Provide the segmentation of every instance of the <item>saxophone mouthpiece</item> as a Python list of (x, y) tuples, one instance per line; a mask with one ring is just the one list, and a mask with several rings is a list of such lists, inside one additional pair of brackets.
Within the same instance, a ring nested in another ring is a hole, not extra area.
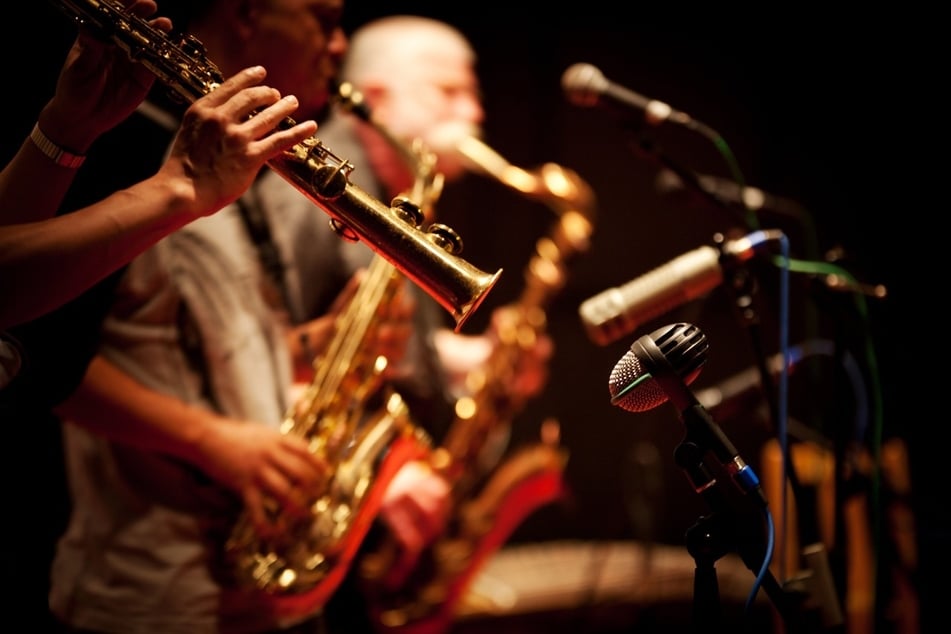
[(359, 91), (349, 82), (343, 82), (338, 84), (334, 84), (332, 93), (334, 101), (343, 109), (355, 115), (366, 122), (371, 122), (372, 116), (370, 109), (366, 103), (363, 94)]

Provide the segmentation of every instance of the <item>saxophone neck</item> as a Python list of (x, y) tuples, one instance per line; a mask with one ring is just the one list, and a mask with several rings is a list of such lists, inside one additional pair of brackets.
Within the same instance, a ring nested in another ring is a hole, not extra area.
[(534, 170), (527, 170), (512, 164), (465, 126), (454, 126), (443, 129), (436, 142), (437, 146), (445, 151), (454, 152), (463, 159), (469, 169), (492, 178), (522, 195), (547, 205), (558, 216), (572, 209), (590, 219), (594, 217), (596, 201), (592, 188), (574, 171), (554, 163), (547, 163)]
[(554, 163), (544, 163), (535, 174), (539, 185), (538, 190), (540, 199), (545, 202), (557, 213), (561, 215), (568, 211), (573, 211), (585, 217), (590, 221), (594, 219), (596, 207), (596, 199), (592, 188), (573, 170)]

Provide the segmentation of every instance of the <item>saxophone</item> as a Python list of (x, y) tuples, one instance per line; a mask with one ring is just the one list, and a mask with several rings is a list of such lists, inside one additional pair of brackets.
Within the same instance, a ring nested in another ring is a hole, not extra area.
[[(280, 528), (276, 536), (261, 537), (256, 532), (247, 513), (240, 517), (225, 546), (236, 579), (244, 585), (282, 596), (296, 595), (311, 605), (323, 604), (338, 585), (378, 512), (382, 493), (397, 470), (407, 461), (427, 455), (432, 443), (424, 431), (412, 424), (407, 406), (398, 393), (382, 382), (388, 359), (368, 353), (366, 348), (381, 310), (391, 303), (406, 277), (381, 255), (375, 253), (354, 296), (335, 320), (333, 335), (324, 353), (313, 360), (314, 376), (301, 397), (287, 413), (281, 431), (308, 439), (312, 451), (324, 459), (332, 474), (322, 494), (311, 504), (311, 516), (296, 520), (280, 516), (272, 506), (270, 513)], [(427, 215), (442, 191), (443, 175), (436, 171), (436, 157), (418, 139), (409, 147), (396, 141), (385, 129), (373, 122), (362, 104), (362, 96), (345, 84), (338, 88), (338, 105), (345, 110), (361, 111), (400, 151), (415, 177), (412, 189), (395, 198), (392, 205), (406, 213)], [(382, 393), (383, 406), (367, 418), (366, 402)]]
[(525, 405), (524, 397), (513, 395), (510, 388), (517, 360), (546, 330), (546, 308), (553, 296), (564, 287), (569, 258), (588, 249), (595, 211), (593, 190), (574, 172), (549, 162), (533, 173), (512, 165), (474, 136), (465, 135), (455, 141), (453, 148), (474, 168), (530, 198), (547, 204), (558, 217), (550, 232), (538, 241), (525, 271), (525, 287), (516, 301), (505, 307), (497, 327), (498, 341), (486, 363), (466, 376), (467, 395), (457, 400), (454, 419), (441, 446), (430, 453), (430, 464), (449, 481), (454, 509), (444, 532), (409, 573), (394, 570), (392, 543), (362, 558), (359, 569), (372, 604), (373, 616), (379, 631), (431, 633), (447, 631), (457, 602), (479, 567), (531, 511), (561, 495), (561, 475), (567, 455), (557, 447), (557, 422), (547, 420), (542, 426), (542, 443), (521, 448), (500, 465), (499, 439), (506, 438), (512, 422)]
[(519, 297), (502, 312), (502, 319), (496, 325), (497, 343), (486, 363), (468, 374), (465, 382), (468, 395), (459, 399), (455, 405), (456, 419), (451, 425), (442, 446), (434, 452), (433, 459), (438, 469), (449, 476), (460, 499), (467, 497), (478, 480), (498, 463), (485, 453), (491, 449), (490, 440), (510, 427), (512, 421), (526, 404), (524, 397), (514, 395), (508, 387), (514, 379), (515, 367), (522, 350), (530, 349), (547, 328), (546, 310), (549, 303), (566, 282), (568, 265), (572, 257), (587, 250), (595, 216), (595, 198), (591, 189), (576, 172), (553, 163), (546, 163), (535, 173), (512, 165), (475, 136), (464, 136), (456, 142), (455, 149), (474, 168), (508, 186), (526, 197), (546, 204), (556, 214), (556, 220), (548, 234), (536, 242), (535, 250), (524, 271), (525, 284)]
[[(453, 316), (457, 331), (478, 307), (496, 282), (502, 270), (490, 275), (460, 257), (462, 243), (457, 234), (442, 224), (423, 228), (423, 216), (402, 206), (388, 207), (348, 181), (353, 165), (337, 156), (315, 137), (311, 137), (268, 161), (268, 165), (330, 216), (333, 227), (345, 239), (363, 241), (431, 296)], [(225, 80), (216, 65), (207, 58), (203, 44), (195, 36), (167, 34), (127, 11), (119, 0), (49, 0), (79, 26), (116, 45), (152, 72), (172, 94), (190, 103), (213, 90)], [(296, 125), (292, 119), (287, 118), (278, 125), (285, 129)]]

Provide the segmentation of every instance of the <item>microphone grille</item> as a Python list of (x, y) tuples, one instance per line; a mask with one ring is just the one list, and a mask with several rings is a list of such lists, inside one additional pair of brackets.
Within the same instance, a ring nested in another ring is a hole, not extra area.
[[(691, 324), (681, 322), (662, 327), (638, 339), (615, 366), (609, 378), (609, 388), (612, 404), (632, 412), (643, 412), (654, 408), (668, 401), (671, 397), (653, 375), (661, 373), (668, 377), (668, 371), (676, 374), (685, 386), (690, 385), (699, 375), (706, 362), (709, 347), (706, 337), (699, 328)], [(638, 356), (638, 350), (644, 357)]]
[[(650, 410), (666, 402), (668, 397), (656, 380), (648, 374), (640, 359), (633, 350), (629, 350), (613, 368), (609, 378), (608, 386), (613, 403), (621, 408), (631, 412), (641, 412)], [(635, 382), (646, 377), (645, 381), (632, 390), (631, 387)], [(627, 389), (623, 397), (615, 401), (621, 391)]]
[(561, 79), (562, 88), (568, 98), (573, 104), (581, 106), (592, 106), (597, 104), (601, 94), (606, 90), (608, 82), (600, 70), (591, 64), (583, 63), (576, 63), (565, 70)]

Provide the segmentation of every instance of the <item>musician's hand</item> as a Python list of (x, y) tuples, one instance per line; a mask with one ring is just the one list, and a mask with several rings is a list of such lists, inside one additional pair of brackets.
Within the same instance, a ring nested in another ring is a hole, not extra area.
[[(463, 335), (444, 329), (434, 334), (434, 343), (442, 364), (447, 373), (453, 392), (460, 396), (469, 393), (464, 383), (469, 373), (483, 368), (492, 373), (491, 379), (498, 385), (506, 388), (511, 396), (520, 399), (527, 399), (538, 395), (547, 383), (549, 370), (548, 365), (554, 350), (553, 340), (540, 328), (532, 328), (524, 324), (516, 307), (505, 306), (495, 309), (492, 315), (489, 328), (481, 335)], [(512, 354), (507, 359), (501, 355), (492, 362), (493, 356), (502, 345)]]
[(495, 347), (502, 346), (514, 352), (514, 362), (506, 371), (511, 371), (511, 377), (506, 383), (509, 387), (510, 393), (517, 398), (528, 399), (537, 396), (547, 383), (549, 372), (549, 363), (554, 351), (554, 342), (542, 327), (530, 327), (525, 322), (519, 308), (515, 306), (502, 306), (493, 312), (490, 325), (487, 335)]
[(321, 491), (329, 476), (329, 468), (326, 463), (309, 451), (305, 440), (295, 435), (285, 434), (260, 424), (222, 419), (221, 424), (203, 436), (200, 449), (200, 466), (210, 476), (239, 495), (256, 530), (264, 537), (279, 530), (278, 526), (268, 520), (264, 505), (266, 499), (273, 499), (280, 505), (282, 514), (304, 518), (309, 512), (309, 504)]
[[(40, 115), (39, 122), (44, 133), (56, 143), (78, 154), (84, 154), (97, 137), (123, 120), (138, 106), (154, 83), (155, 75), (140, 63), (133, 62), (128, 54), (116, 45), (98, 38), (82, 28), (68, 53), (58, 79), (54, 95)], [(126, 7), (132, 15), (145, 19), (154, 14), (157, 7), (155, 0), (125, 0)], [(154, 28), (167, 33), (173, 26), (168, 18), (159, 17), (147, 21)]]
[(301, 122), (283, 131), (278, 125), (297, 109), (297, 99), (292, 96), (282, 98), (276, 89), (261, 84), (267, 72), (261, 66), (246, 68), (229, 78), (217, 88), (191, 104), (185, 113), (168, 159), (157, 175), (178, 191), (183, 205), (195, 215), (206, 215), (217, 211), (246, 191), (267, 160), (314, 134), (317, 127), (313, 120)]
[(405, 574), (409, 571), (424, 548), (432, 543), (444, 530), (451, 509), (449, 485), (443, 478), (431, 470), (426, 463), (417, 461), (408, 463), (401, 468), (385, 490), (379, 517), (391, 531), (399, 546), (400, 558), (391, 574), (398, 570)]
[(401, 280), (391, 301), (379, 306), (374, 329), (371, 334), (370, 348), (377, 355), (387, 358), (388, 364), (385, 376), (391, 379), (397, 379), (408, 367), (402, 364), (407, 352), (409, 342), (414, 332), (413, 318), (416, 310), (416, 301), (410, 291), (409, 282)]
[(314, 360), (327, 354), (327, 348), (335, 333), (335, 324), (343, 312), (354, 308), (351, 304), (366, 274), (366, 269), (360, 269), (353, 274), (343, 289), (338, 294), (325, 315), (288, 329), (288, 344), (293, 358), (295, 382), (299, 384), (308, 384), (313, 380)]

